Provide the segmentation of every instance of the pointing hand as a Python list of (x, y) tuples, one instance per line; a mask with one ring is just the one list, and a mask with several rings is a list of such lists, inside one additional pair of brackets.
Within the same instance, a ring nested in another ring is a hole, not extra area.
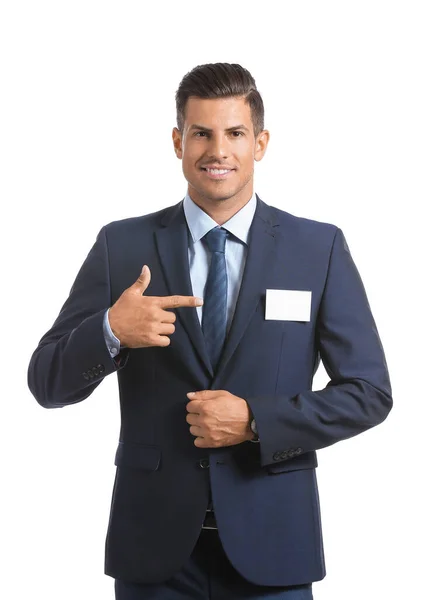
[(192, 296), (182, 296), (178, 295), (162, 297), (158, 296), (145, 296), (144, 293), (151, 282), (151, 273), (149, 267), (145, 264), (138, 279), (128, 288), (124, 291), (109, 311), (109, 321), (111, 329), (122, 345), (131, 348), (158, 346), (164, 347), (170, 345), (170, 340), (168, 336), (174, 333), (176, 317), (175, 313), (168, 309), (172, 309), (180, 307), (195, 307), (203, 305), (203, 300)]

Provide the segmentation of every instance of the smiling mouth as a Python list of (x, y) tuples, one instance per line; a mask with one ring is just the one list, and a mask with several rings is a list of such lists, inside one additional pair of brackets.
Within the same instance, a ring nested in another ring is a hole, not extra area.
[(235, 169), (218, 169), (202, 167), (201, 170), (206, 173), (207, 176), (211, 179), (224, 179), (230, 176), (231, 173), (235, 171)]

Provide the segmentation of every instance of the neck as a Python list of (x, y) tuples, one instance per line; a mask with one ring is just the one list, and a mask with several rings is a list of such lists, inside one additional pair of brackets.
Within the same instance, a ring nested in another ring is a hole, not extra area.
[(251, 185), (246, 186), (235, 195), (227, 198), (210, 198), (199, 194), (197, 190), (188, 185), (188, 193), (191, 199), (207, 214), (219, 225), (222, 225), (230, 219), (250, 201), (253, 193), (253, 186), (251, 181)]

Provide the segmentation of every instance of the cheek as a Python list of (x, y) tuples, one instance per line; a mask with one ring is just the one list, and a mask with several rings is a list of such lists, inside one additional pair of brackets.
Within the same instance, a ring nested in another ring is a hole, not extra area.
[(240, 163), (243, 167), (247, 168), (252, 165), (253, 165), (254, 161), (254, 145), (252, 148), (249, 143), (245, 143), (238, 146), (236, 153), (238, 159)]
[(239, 160), (241, 167), (242, 171), (248, 172), (252, 171), (254, 167), (254, 156), (252, 153), (251, 155), (249, 151), (244, 153), (244, 155), (240, 156), (239, 155)]
[(183, 169), (192, 170), (196, 167), (196, 163), (199, 157), (199, 155), (190, 149), (186, 150), (184, 150), (182, 157), (182, 159)]

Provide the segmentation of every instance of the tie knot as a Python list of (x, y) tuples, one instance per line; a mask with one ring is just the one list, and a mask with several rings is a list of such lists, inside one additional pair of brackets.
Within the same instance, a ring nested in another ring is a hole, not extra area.
[(218, 252), (225, 253), (225, 248), (226, 240), (229, 232), (225, 229), (220, 227), (215, 227), (207, 233), (204, 237), (210, 251), (213, 252)]

